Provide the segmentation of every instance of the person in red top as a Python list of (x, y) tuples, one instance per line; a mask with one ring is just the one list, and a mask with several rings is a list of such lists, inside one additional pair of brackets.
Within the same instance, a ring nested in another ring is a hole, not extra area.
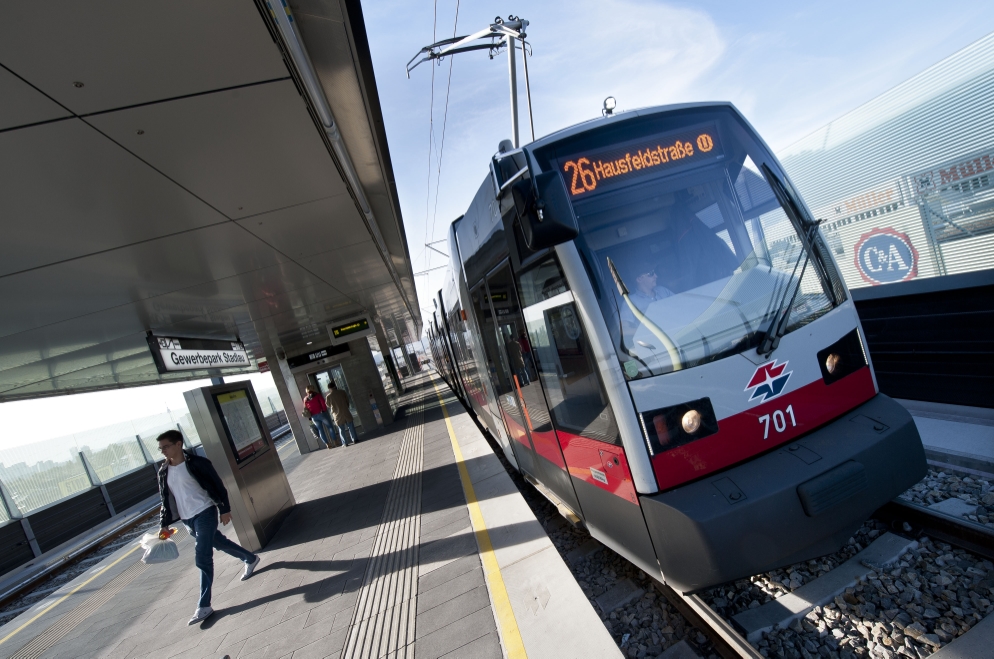
[(317, 427), (320, 439), (325, 443), (326, 448), (331, 449), (336, 438), (336, 434), (328, 411), (328, 408), (322, 396), (318, 395), (317, 389), (311, 385), (305, 388), (306, 396), (303, 401), (304, 408), (308, 412), (313, 423)]

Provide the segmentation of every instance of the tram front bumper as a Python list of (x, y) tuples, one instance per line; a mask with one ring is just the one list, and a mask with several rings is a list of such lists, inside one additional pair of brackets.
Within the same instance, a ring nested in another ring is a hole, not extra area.
[(900, 404), (880, 394), (829, 424), (774, 451), (701, 480), (664, 493), (639, 497), (665, 582), (686, 594), (830, 553), (840, 548), (875, 510), (922, 479), (927, 471), (924, 449), (912, 417)]

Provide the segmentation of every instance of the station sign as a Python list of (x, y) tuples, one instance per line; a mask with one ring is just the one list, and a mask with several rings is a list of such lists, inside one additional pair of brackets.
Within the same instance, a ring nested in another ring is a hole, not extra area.
[(348, 346), (326, 346), (309, 352), (305, 354), (293, 356), (288, 356), (286, 360), (289, 368), (293, 369), (313, 364), (319, 365), (327, 362), (329, 358), (337, 355), (348, 354), (350, 353)]
[(159, 374), (182, 371), (228, 369), (243, 369), (251, 366), (251, 362), (243, 344), (237, 341), (168, 337), (160, 337), (148, 335), (147, 340)]
[(373, 335), (375, 330), (368, 316), (357, 316), (328, 326), (329, 335), (333, 345), (340, 345), (361, 338)]
[(907, 235), (892, 228), (877, 228), (863, 235), (854, 247), (855, 266), (863, 280), (872, 285), (876, 285), (906, 281), (917, 276), (919, 255), (911, 240)]

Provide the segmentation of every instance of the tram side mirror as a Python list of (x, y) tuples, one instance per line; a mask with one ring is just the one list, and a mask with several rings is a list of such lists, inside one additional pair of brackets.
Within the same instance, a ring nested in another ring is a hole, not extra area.
[(530, 180), (521, 180), (512, 185), (511, 190), (526, 245), (532, 251), (537, 251), (563, 243), (573, 239), (578, 236), (578, 224), (570, 203), (562, 177), (555, 171), (539, 173), (534, 179), (534, 188)]

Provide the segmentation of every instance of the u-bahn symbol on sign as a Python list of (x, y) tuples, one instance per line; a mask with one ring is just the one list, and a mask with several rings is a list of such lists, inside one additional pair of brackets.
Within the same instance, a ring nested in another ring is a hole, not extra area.
[(918, 252), (907, 235), (890, 228), (877, 228), (863, 235), (854, 247), (855, 266), (863, 280), (872, 285), (892, 283), (910, 280), (918, 275)]

